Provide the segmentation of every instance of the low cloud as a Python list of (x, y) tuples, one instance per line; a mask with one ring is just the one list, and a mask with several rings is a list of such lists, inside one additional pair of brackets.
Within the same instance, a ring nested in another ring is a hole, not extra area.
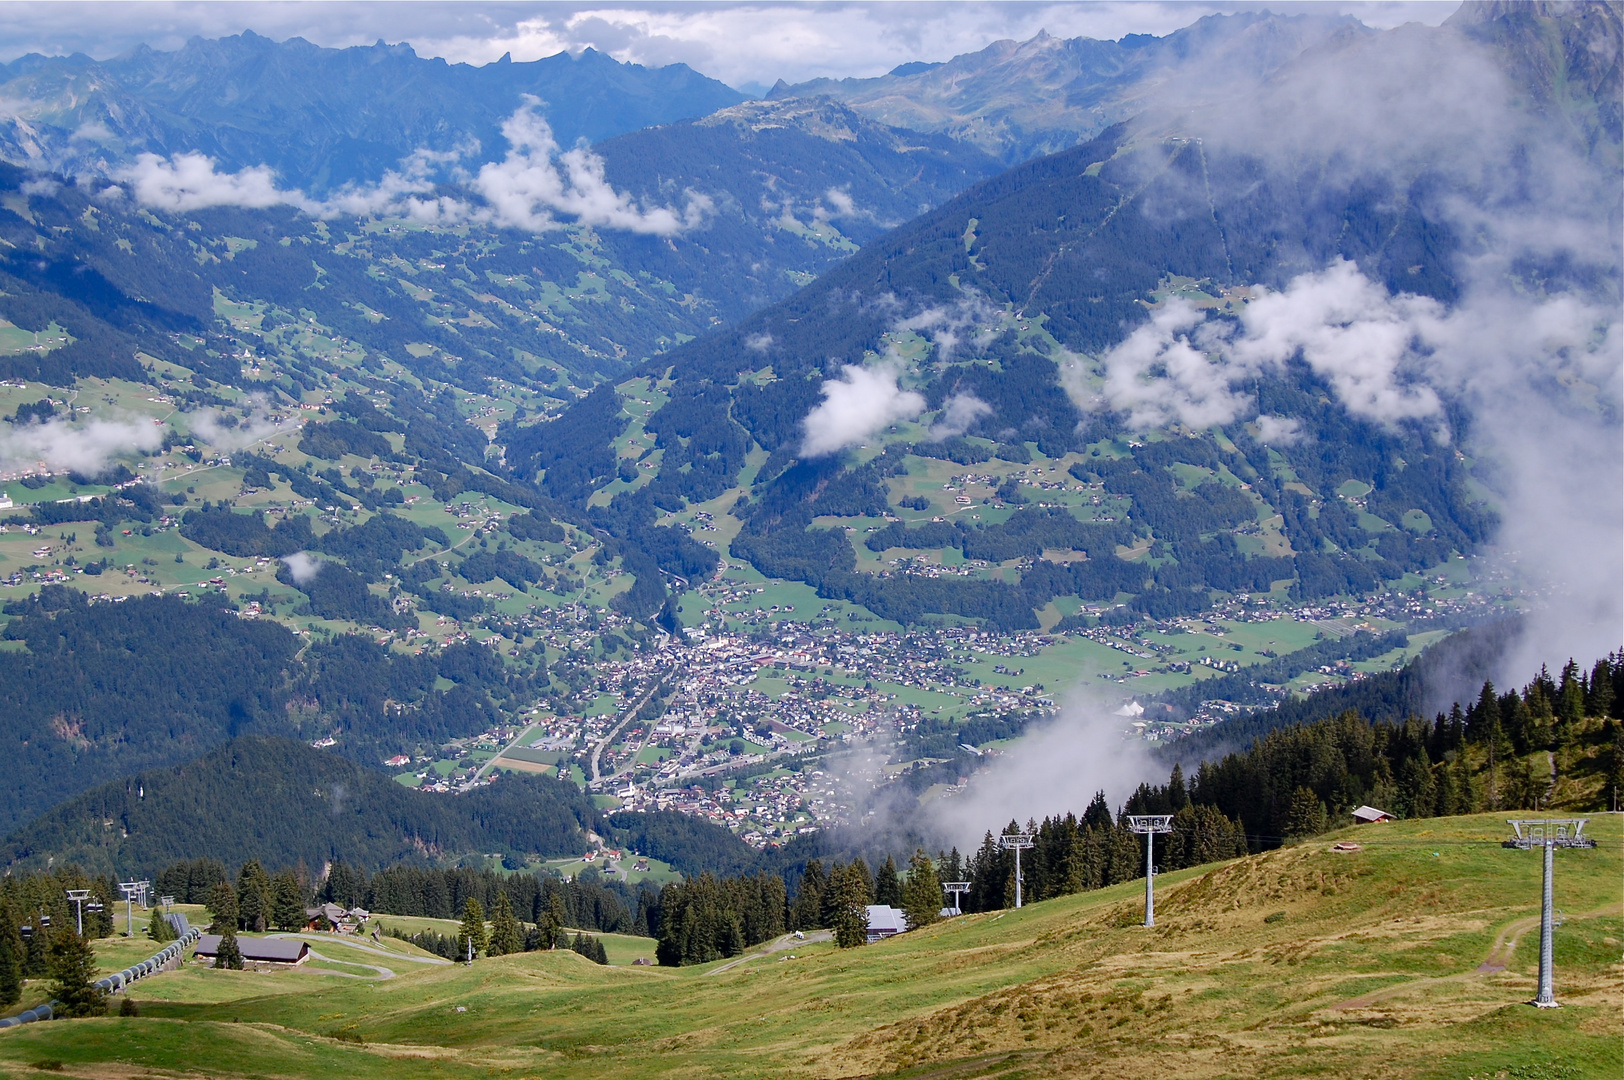
[(583, 146), (561, 153), (548, 123), (535, 109), (540, 104), (534, 97), (505, 121), (502, 130), (510, 148), (504, 161), (484, 164), (470, 186), (488, 202), (492, 219), (498, 224), (538, 232), (558, 227), (554, 212), (568, 214), (583, 224), (669, 237), (701, 223), (713, 206), (707, 197), (691, 193), (682, 212), (666, 207), (641, 208), (627, 193), (617, 192), (606, 179), (604, 159)]
[(1178, 423), (1201, 428), (1230, 422), (1250, 407), (1251, 397), (1236, 390), (1234, 385), (1255, 375), (1255, 369), (1211, 353), (1218, 342), (1201, 309), (1174, 298), (1104, 357), (1105, 378), (1099, 399), (1112, 410), (1124, 413), (1129, 426), (1141, 430)]
[(858, 444), (895, 423), (915, 418), (925, 410), (926, 401), (919, 393), (902, 389), (898, 384), (899, 370), (897, 365), (887, 362), (874, 367), (844, 365), (840, 378), (827, 380), (822, 384), (823, 402), (814, 408), (803, 421), (804, 437), (800, 453), (805, 458), (825, 456)]
[(932, 833), (965, 849), (972, 849), (988, 829), (996, 833), (1012, 819), (1024, 825), (1028, 820), (1069, 812), (1081, 814), (1096, 791), (1103, 790), (1111, 806), (1120, 806), (1141, 782), (1165, 780), (1166, 771), (1154, 761), (1145, 743), (1124, 731), (1124, 722), (1106, 703), (1088, 698), (1081, 689), (1054, 720), (1037, 726), (1012, 745), (986, 769), (976, 774), (961, 794), (926, 804)]
[(248, 416), (240, 420), (214, 410), (205, 410), (188, 416), (189, 428), (192, 434), (214, 447), (228, 453), (254, 444), (279, 433), (297, 428), (304, 421), (296, 416), (279, 420), (271, 416), (263, 400), (256, 400)]
[(969, 392), (954, 394), (945, 403), (941, 415), (929, 432), (929, 437), (934, 440), (940, 440), (964, 434), (978, 419), (993, 412), (993, 407)]
[(301, 193), (278, 189), (273, 171), (267, 166), (251, 166), (232, 174), (216, 171), (213, 160), (198, 152), (175, 153), (167, 160), (152, 152), (139, 155), (134, 164), (114, 174), (115, 178), (129, 183), (138, 203), (172, 212), (186, 212), (218, 206), (264, 208), (303, 201)]
[(301, 586), (313, 580), (320, 571), (323, 564), (321, 560), (312, 554), (301, 552), (296, 552), (282, 558), (294, 583)]
[(348, 184), (322, 199), (278, 186), (275, 173), (267, 166), (249, 166), (235, 172), (220, 172), (212, 159), (198, 152), (176, 153), (167, 159), (152, 153), (141, 154), (134, 163), (112, 175), (128, 185), (140, 204), (178, 214), (222, 205), (255, 208), (290, 206), (314, 217), (384, 216), (447, 224), (474, 222), (541, 232), (561, 227), (560, 215), (584, 225), (669, 237), (701, 224), (715, 206), (708, 196), (690, 191), (682, 208), (644, 206), (608, 182), (603, 159), (585, 146), (562, 152), (545, 120), (536, 111), (539, 102), (532, 97), (502, 124), (510, 148), (503, 160), (484, 163), (472, 178), (464, 176), (464, 190), (482, 201), (439, 192), (435, 174), (478, 152), (477, 142), (445, 152), (418, 150), (374, 184)]
[(1293, 446), (1303, 441), (1304, 435), (1300, 421), (1290, 418), (1268, 415), (1260, 415), (1255, 422), (1255, 436), (1258, 442), (1271, 446)]
[(961, 345), (982, 346), (993, 337), (992, 327), (1001, 313), (978, 296), (968, 295), (951, 304), (932, 306), (893, 323), (891, 332), (916, 332), (930, 340), (935, 348), (935, 360), (951, 361)]
[[(1283, 291), (1262, 293), (1247, 306), (1236, 323), (1209, 320), (1203, 310), (1181, 300), (1170, 301), (1103, 358), (1103, 387), (1087, 406), (1123, 413), (1129, 426), (1141, 430), (1176, 423), (1198, 428), (1233, 423), (1256, 408), (1249, 384), (1298, 358), (1330, 386), (1337, 400), (1351, 415), (1387, 425), (1419, 420), (1447, 439), (1441, 391), (1464, 393), (1484, 369), (1506, 361), (1554, 375), (1561, 369), (1594, 383), (1605, 375), (1607, 358), (1596, 333), (1607, 320), (1601, 312), (1567, 295), (1545, 300), (1507, 295), (1491, 298), (1477, 294), (1451, 312), (1431, 298), (1389, 291), (1348, 261), (1338, 260), (1322, 271), (1299, 275)], [(1286, 418), (1266, 418), (1259, 423), (1277, 442), (1293, 435)]]
[(766, 353), (773, 343), (774, 339), (770, 332), (764, 331), (746, 337), (744, 343), (747, 348), (758, 353)]
[(161, 441), (161, 429), (149, 421), (80, 420), (55, 419), (42, 423), (17, 424), (0, 431), (0, 461), (9, 469), (24, 469), (42, 464), (51, 472), (76, 472), (86, 475), (101, 474), (114, 459), (156, 449)]

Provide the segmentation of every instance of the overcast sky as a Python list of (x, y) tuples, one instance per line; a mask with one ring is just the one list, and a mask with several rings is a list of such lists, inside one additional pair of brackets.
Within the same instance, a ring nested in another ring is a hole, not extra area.
[(1165, 2), (1158, 0), (1102, 0), (1092, 3), (1016, 3), (928, 0), (906, 3), (635, 3), (601, 5), (545, 2), (282, 2), (249, 0), (231, 3), (0, 3), (0, 59), (8, 61), (29, 52), (110, 57), (141, 43), (163, 50), (176, 49), (192, 36), (219, 37), (249, 29), (276, 40), (297, 36), (328, 47), (407, 41), (422, 55), (483, 65), (510, 51), (516, 61), (592, 46), (623, 61), (654, 65), (682, 62), (740, 88), (824, 76), (874, 76), (911, 60), (944, 60), (1006, 38), (1025, 40), (1041, 29), (1060, 37), (1118, 38), (1129, 33), (1166, 34), (1212, 12), (1250, 9), (1344, 11), (1377, 28), (1413, 21), (1438, 24), (1458, 7), (1458, 0), (1371, 0), (1321, 3)]

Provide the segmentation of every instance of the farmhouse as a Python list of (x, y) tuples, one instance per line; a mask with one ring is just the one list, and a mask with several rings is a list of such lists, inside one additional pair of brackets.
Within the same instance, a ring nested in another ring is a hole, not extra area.
[[(239, 937), (237, 941), (239, 951), (245, 963), (264, 963), (291, 966), (303, 965), (309, 957), (309, 947), (304, 941), (288, 938), (265, 938)], [(217, 954), (221, 936), (213, 934), (201, 935), (195, 950), (196, 956), (214, 958)]]
[(1362, 805), (1351, 812), (1355, 823), (1360, 825), (1364, 824), (1388, 822), (1393, 820), (1392, 815), (1385, 811), (1366, 805)]

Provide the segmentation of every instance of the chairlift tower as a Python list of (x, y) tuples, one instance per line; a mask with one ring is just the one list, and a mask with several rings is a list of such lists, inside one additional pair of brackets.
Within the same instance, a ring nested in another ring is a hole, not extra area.
[(90, 889), (71, 889), (66, 891), (67, 899), (76, 906), (76, 923), (78, 936), (83, 938), (84, 934), (83, 925), (83, 914), (87, 907), (93, 913), (101, 911), (103, 907), (100, 902), (91, 900)]
[(972, 883), (968, 882), (957, 881), (942, 883), (942, 888), (953, 895), (952, 910), (956, 913), (961, 913), (961, 896), (968, 893)]
[(133, 937), (133, 905), (137, 898), (144, 898), (147, 890), (150, 886), (150, 881), (136, 881), (119, 883), (119, 887), (126, 901), (127, 927), (126, 937)]
[(1596, 840), (1582, 836), (1588, 818), (1567, 819), (1507, 819), (1514, 831), (1514, 837), (1503, 842), (1504, 847), (1526, 850), (1538, 848), (1543, 850), (1543, 876), (1539, 973), (1537, 994), (1532, 1004), (1541, 1008), (1557, 1008), (1560, 1004), (1554, 1000), (1553, 983), (1553, 855), (1556, 848), (1595, 848)]
[(999, 844), (1002, 849), (1015, 851), (1015, 872), (1016, 900), (1015, 907), (1019, 910), (1023, 905), (1023, 901), (1020, 851), (1034, 847), (1031, 835), (1025, 832), (1004, 834), (999, 837)]
[(1143, 927), (1154, 927), (1154, 896), (1153, 883), (1156, 872), (1153, 855), (1153, 839), (1156, 834), (1171, 833), (1173, 815), (1131, 815), (1127, 818), (1129, 831), (1144, 835), (1146, 840), (1145, 887), (1145, 912)]

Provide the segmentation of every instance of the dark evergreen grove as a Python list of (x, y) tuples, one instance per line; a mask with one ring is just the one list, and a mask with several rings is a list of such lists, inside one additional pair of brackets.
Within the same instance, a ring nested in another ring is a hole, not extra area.
[(5, 637), (26, 647), (0, 653), (0, 708), (10, 718), (0, 742), (0, 831), (9, 830), (65, 800), (113, 779), (193, 759), (236, 736), (251, 734), (309, 739), (332, 734), (341, 753), (367, 763), (489, 729), (502, 715), (535, 699), (546, 677), (507, 668), (492, 650), (468, 643), (417, 656), (394, 653), (357, 634), (318, 639), (299, 657), (299, 639), (277, 622), (241, 618), (235, 610), (210, 599), (192, 601), (173, 596), (134, 598), (124, 603), (91, 603), (82, 592), (48, 584), (37, 595), (8, 604)]

